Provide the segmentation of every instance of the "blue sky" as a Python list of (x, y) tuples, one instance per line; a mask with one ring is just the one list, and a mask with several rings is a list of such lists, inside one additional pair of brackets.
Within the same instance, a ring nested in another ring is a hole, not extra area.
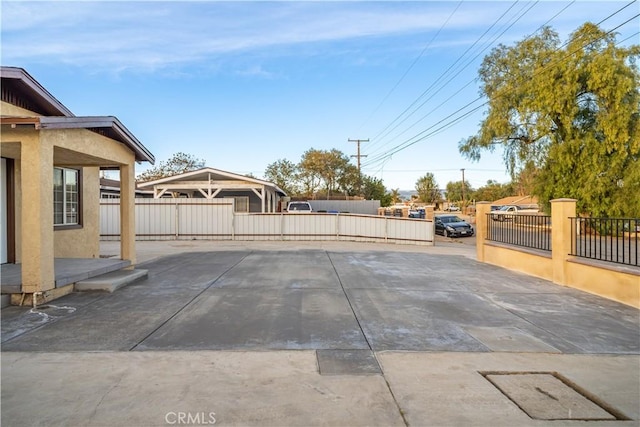
[[(363, 173), (383, 179), (387, 188), (414, 189), (416, 180), (428, 172), (433, 172), (440, 187), (462, 178), (460, 168), (465, 168), (465, 177), (475, 189), (490, 179), (508, 182), (500, 152), (485, 154), (480, 162), (468, 162), (458, 152), (458, 141), (475, 133), (484, 113), (482, 99), (462, 109), (480, 96), (476, 72), (484, 56), (499, 43), (510, 45), (534, 33), (542, 24), (549, 23), (565, 41), (569, 34), (585, 22), (600, 23), (606, 31), (616, 27), (623, 44), (639, 43), (639, 2), (615, 13), (630, 1), (529, 1), (298, 2), (196, 2), (116, 1), (102, 2), (2, 1), (2, 65), (23, 67), (77, 116), (115, 115), (161, 162), (179, 150), (204, 159), (209, 167), (261, 177), (267, 165), (281, 158), (297, 163), (306, 149), (338, 149), (348, 155), (356, 154), (356, 145), (347, 139), (371, 139), (361, 144)], [(137, 174), (149, 165), (138, 165)]]

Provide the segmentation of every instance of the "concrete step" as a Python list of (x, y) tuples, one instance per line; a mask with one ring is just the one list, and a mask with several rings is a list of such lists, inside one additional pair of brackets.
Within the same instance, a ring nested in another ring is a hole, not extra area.
[(80, 281), (75, 283), (75, 290), (81, 292), (86, 291), (113, 292), (119, 288), (127, 285), (143, 278), (146, 278), (148, 274), (148, 270), (140, 269), (135, 269), (133, 270), (121, 270), (108, 273), (88, 279)]
[(0, 308), (4, 308), (9, 306), (10, 304), (10, 295), (6, 294), (2, 294), (0, 298)]

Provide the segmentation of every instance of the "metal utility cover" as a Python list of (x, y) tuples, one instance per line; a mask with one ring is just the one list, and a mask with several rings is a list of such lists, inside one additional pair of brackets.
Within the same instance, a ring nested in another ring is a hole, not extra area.
[(368, 350), (318, 350), (316, 351), (320, 375), (370, 375), (381, 374), (381, 369), (372, 351)]
[(533, 419), (542, 420), (614, 420), (618, 418), (571, 387), (560, 379), (558, 374), (549, 372), (550, 373), (499, 373), (485, 374), (486, 378), (519, 407)]

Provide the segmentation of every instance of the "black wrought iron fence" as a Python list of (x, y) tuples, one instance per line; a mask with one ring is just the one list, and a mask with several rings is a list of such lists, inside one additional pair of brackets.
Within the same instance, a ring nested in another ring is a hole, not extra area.
[(640, 219), (618, 218), (582, 218), (571, 218), (572, 226), (576, 237), (572, 239), (571, 255), (586, 258), (593, 259), (634, 266), (639, 266), (638, 247), (638, 242), (640, 235)]
[(490, 212), (487, 216), (487, 240), (541, 250), (547, 251), (551, 251), (551, 217), (546, 215), (538, 215), (512, 214), (508, 216), (498, 216)]

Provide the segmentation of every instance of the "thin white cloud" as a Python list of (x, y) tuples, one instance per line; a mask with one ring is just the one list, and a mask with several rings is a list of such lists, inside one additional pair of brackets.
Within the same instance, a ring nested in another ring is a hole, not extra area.
[[(456, 6), (453, 2), (155, 2), (2, 2), (2, 54), (4, 63), (15, 65), (32, 62), (69, 63), (87, 67), (101, 66), (116, 69), (133, 69), (150, 70), (215, 61), (230, 55), (247, 53), (265, 56), (271, 51), (281, 55), (305, 52), (303, 47), (314, 46), (316, 52), (334, 55), (336, 48), (331, 43), (429, 32), (437, 30)], [(442, 45), (447, 39), (452, 45), (470, 37), (461, 35), (467, 30), (484, 29), (511, 4), (504, 2), (466, 2), (447, 25), (447, 31), (456, 35), (441, 38), (437, 44)], [(575, 7), (571, 13), (579, 13)]]
[[(428, 7), (423, 4), (410, 4), (401, 7), (395, 4), (323, 3), (212, 3), (148, 2), (138, 3), (102, 2), (9, 2), (4, 4), (2, 17), (3, 57), (5, 62), (48, 61), (72, 62), (81, 65), (90, 65), (100, 61), (103, 65), (147, 68), (152, 65), (159, 67), (214, 58), (231, 53), (255, 51), (260, 52), (274, 47), (280, 48), (312, 43), (349, 40), (364, 37), (392, 35), (427, 30), (440, 24), (448, 6)], [(461, 17), (460, 25), (467, 25), (470, 18)]]
[(273, 79), (279, 77), (277, 73), (271, 72), (265, 69), (259, 65), (253, 65), (246, 69), (237, 72), (238, 75), (250, 77), (258, 77), (264, 79)]

